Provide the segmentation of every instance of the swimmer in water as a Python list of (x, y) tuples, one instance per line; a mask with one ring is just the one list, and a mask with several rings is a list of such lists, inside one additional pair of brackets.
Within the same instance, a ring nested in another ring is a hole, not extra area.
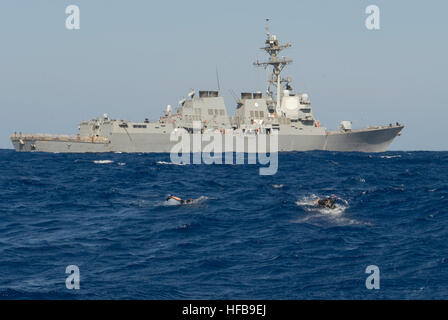
[(322, 208), (326, 208), (333, 209), (335, 208), (335, 203), (337, 198), (335, 195), (334, 198), (328, 197), (324, 199), (317, 199), (315, 202), (316, 205)]
[(178, 197), (171, 195), (169, 195), (166, 199), (166, 201), (172, 202), (173, 200), (177, 202), (180, 205), (186, 204), (190, 204), (194, 201), (193, 200), (192, 198), (185, 200), (182, 199)]

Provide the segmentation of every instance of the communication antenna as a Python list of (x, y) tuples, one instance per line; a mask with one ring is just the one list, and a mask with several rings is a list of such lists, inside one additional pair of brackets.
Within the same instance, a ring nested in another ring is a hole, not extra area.
[(216, 75), (217, 81), (218, 91), (220, 91), (220, 84), (218, 71), (218, 67), (216, 65)]
[(284, 67), (293, 61), (284, 57), (279, 57), (279, 53), (284, 49), (291, 47), (291, 43), (281, 44), (275, 35), (270, 36), (268, 23), (270, 19), (266, 19), (266, 37), (265, 46), (261, 49), (265, 51), (269, 56), (269, 60), (264, 62), (255, 61), (254, 65), (263, 67), (265, 68), (272, 67), (270, 80), (268, 82), (267, 94), (270, 98), (274, 98), (274, 93), (271, 89), (271, 86), (275, 86), (277, 93), (275, 94), (276, 102), (276, 110), (280, 107), (281, 92), (283, 79), (280, 76), (281, 73)]
[(269, 23), (270, 19), (268, 18), (266, 18), (266, 28), (265, 26), (267, 38), (269, 38), (270, 35), (269, 30)]

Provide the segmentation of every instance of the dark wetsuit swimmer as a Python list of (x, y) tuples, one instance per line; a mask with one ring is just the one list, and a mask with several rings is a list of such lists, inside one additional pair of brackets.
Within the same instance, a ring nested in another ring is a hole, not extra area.
[(335, 207), (336, 197), (332, 198), (328, 197), (324, 199), (318, 199), (316, 203), (319, 207), (324, 208), (334, 209)]
[(193, 202), (193, 199), (192, 198), (185, 200), (184, 200), (180, 198), (175, 196), (169, 195), (166, 199), (166, 201), (172, 200), (171, 199), (176, 201), (180, 204), (189, 204)]

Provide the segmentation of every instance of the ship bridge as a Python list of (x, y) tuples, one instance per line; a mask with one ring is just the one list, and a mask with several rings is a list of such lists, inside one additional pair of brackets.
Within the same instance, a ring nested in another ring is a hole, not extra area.
[(218, 91), (199, 91), (199, 97), (196, 97), (194, 91), (189, 94), (190, 100), (183, 99), (179, 102), (180, 106), (177, 111), (178, 121), (178, 125), (188, 129), (193, 128), (193, 121), (201, 121), (201, 128), (226, 128), (230, 127), (230, 122), (227, 113), (224, 98), (220, 96)]

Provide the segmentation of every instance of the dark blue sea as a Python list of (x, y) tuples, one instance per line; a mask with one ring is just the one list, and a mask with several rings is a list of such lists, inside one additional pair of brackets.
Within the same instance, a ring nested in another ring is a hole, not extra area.
[[(448, 299), (448, 152), (391, 152), (376, 154), (356, 153), (304, 152), (280, 154), (278, 173), (272, 176), (259, 176), (259, 165), (176, 165), (171, 163), (169, 154), (65, 154), (19, 153), (4, 149), (0, 153), (0, 299)], [(80, 290), (66, 289), (67, 265), (78, 265), (80, 273)], [(378, 266), (380, 273), (380, 289), (366, 289), (366, 267), (370, 265)], [(164, 199), (170, 194), (196, 199), (192, 205), (168, 206)], [(322, 209), (313, 205), (316, 198), (337, 195), (337, 208)]]

